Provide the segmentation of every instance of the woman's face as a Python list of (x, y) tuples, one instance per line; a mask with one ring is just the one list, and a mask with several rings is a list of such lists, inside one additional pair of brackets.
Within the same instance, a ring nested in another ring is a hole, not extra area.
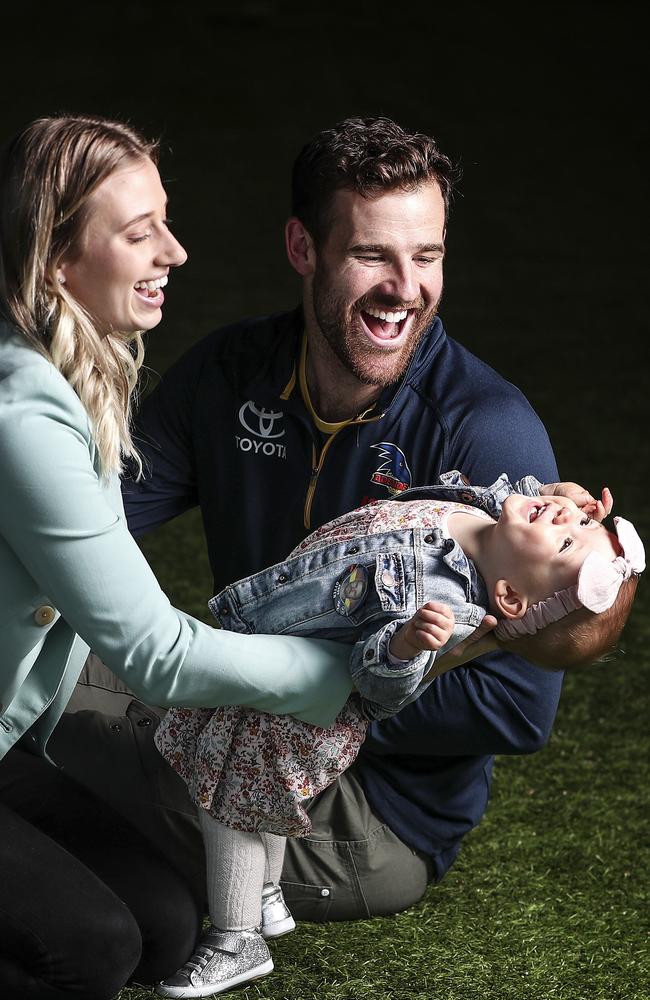
[(100, 333), (105, 334), (115, 331), (133, 333), (155, 327), (162, 319), (163, 291), (171, 268), (183, 264), (187, 258), (186, 252), (169, 230), (166, 221), (166, 197), (157, 168), (150, 159), (132, 161), (107, 177), (92, 194), (89, 200), (87, 221), (75, 248), (74, 256), (61, 262), (56, 275), (69, 292), (91, 315)]

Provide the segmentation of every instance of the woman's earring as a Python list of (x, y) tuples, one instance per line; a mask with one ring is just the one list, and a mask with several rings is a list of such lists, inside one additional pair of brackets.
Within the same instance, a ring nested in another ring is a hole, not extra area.
[(59, 275), (58, 278), (58, 283), (62, 285), (66, 284), (65, 283), (65, 277), (61, 275)]

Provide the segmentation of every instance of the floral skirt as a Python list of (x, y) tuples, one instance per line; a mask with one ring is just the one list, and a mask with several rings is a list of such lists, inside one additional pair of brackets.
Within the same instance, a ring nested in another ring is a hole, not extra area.
[(304, 807), (310, 799), (329, 785), (355, 760), (368, 727), (354, 701), (350, 698), (330, 728), (322, 728), (302, 722), (291, 716), (276, 716), (250, 709), (228, 706), (215, 709), (174, 708), (170, 710), (157, 729), (155, 740), (159, 751), (184, 780), (196, 805), (206, 810), (220, 822), (234, 829), (252, 832), (267, 832), (287, 836), (303, 836), (311, 831), (311, 824)]

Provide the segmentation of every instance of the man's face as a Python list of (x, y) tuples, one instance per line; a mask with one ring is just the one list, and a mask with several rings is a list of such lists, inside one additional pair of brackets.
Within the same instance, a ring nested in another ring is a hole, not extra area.
[[(329, 213), (330, 225), (326, 236), (316, 251), (314, 272), (311, 282), (311, 306), (318, 329), (340, 362), (363, 383), (380, 386), (392, 384), (401, 378), (419, 341), (434, 317), (442, 294), (445, 221), (444, 201), (437, 182), (430, 182), (410, 191), (394, 190), (369, 199), (347, 189), (336, 192)], [(309, 292), (306, 304), (309, 318)]]

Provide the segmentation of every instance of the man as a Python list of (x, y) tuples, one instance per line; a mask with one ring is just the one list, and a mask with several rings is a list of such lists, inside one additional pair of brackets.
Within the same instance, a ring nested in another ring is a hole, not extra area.
[[(451, 164), (428, 136), (407, 133), (389, 119), (350, 119), (316, 136), (300, 153), (293, 171), (293, 214), (286, 226), (286, 254), (302, 281), (302, 307), (293, 312), (232, 325), (202, 340), (174, 365), (144, 405), (137, 432), (147, 472), (142, 482), (126, 484), (125, 501), (131, 529), (138, 535), (200, 504), (216, 589), (282, 559), (311, 530), (349, 509), (436, 480), (441, 472), (457, 467), (474, 483), (489, 484), (505, 471), (513, 481), (530, 472), (546, 483), (558, 479), (552, 451), (541, 423), (519, 391), (446, 335), (436, 311), (442, 294), (444, 245), (452, 177)], [(560, 694), (561, 678), (499, 651), (444, 675), (417, 701), (392, 718), (372, 725), (357, 763), (311, 804), (312, 836), (289, 842), (283, 873), (285, 896), (299, 919), (346, 919), (392, 913), (418, 901), (430, 880), (440, 880), (456, 856), (463, 836), (480, 820), (487, 804), (494, 753), (533, 753), (548, 739)], [(200, 875), (200, 845), (183, 788), (167, 810), (154, 789), (175, 779), (155, 756), (151, 740), (157, 714), (132, 699), (95, 665), (73, 707), (102, 708), (114, 717), (86, 711), (66, 719), (57, 752), (70, 771), (95, 786), (149, 831), (168, 855)]]

